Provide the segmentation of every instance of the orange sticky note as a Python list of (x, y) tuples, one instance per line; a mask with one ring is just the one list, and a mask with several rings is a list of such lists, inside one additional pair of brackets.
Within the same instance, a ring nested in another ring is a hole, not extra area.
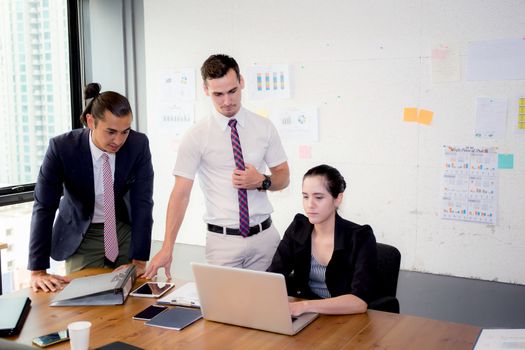
[(408, 122), (415, 122), (418, 120), (417, 109), (418, 108), (413, 108), (409, 107), (411, 108), (404, 108), (403, 121)]
[(431, 124), (433, 117), (433, 112), (428, 110), (422, 109), (420, 109), (418, 114), (417, 121), (422, 124), (429, 125)]

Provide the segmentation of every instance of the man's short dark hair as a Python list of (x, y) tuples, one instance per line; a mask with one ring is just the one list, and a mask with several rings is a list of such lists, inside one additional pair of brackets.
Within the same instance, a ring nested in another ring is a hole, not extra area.
[(237, 63), (234, 58), (224, 54), (216, 54), (212, 55), (206, 59), (201, 68), (201, 72), (202, 78), (206, 85), (208, 80), (220, 78), (226, 75), (230, 69), (234, 70), (237, 76), (237, 78), (240, 82), (240, 72), (239, 67)]

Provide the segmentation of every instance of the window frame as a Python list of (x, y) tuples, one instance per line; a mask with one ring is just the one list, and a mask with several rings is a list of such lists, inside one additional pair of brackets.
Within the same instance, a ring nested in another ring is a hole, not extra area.
[[(71, 121), (72, 129), (80, 128), (81, 124), (78, 117), (82, 112), (82, 85), (83, 77), (81, 65), (82, 63), (82, 38), (80, 28), (81, 8), (79, 5), (79, 0), (67, 0), (67, 11), (69, 55), (71, 110)], [(0, 188), (0, 207), (33, 201), (34, 199), (34, 193), (35, 183), (25, 183)]]

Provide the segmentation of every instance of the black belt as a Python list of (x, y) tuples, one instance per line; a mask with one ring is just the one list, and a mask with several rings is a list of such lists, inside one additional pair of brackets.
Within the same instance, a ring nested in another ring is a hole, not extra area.
[[(241, 235), (239, 229), (227, 228), (225, 228), (221, 226), (211, 224), (207, 224), (208, 231), (223, 234), (225, 233), (229, 235)], [(267, 229), (271, 226), (272, 222), (271, 217), (268, 217), (267, 219), (258, 225), (251, 227), (247, 236), (250, 236), (258, 234), (258, 233)]]

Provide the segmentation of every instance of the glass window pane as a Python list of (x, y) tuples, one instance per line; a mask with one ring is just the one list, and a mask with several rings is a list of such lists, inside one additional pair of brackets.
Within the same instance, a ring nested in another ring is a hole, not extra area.
[[(8, 248), (1, 251), (2, 256), (1, 260), (2, 266), (2, 284), (3, 294), (24, 288), (29, 286), (30, 274), (27, 270), (28, 254), (29, 230), (33, 203), (22, 203), (22, 204), (0, 207), (0, 243), (6, 243)], [(65, 262), (57, 262), (51, 259), (51, 266), (48, 272), (63, 275), (65, 274)]]
[[(71, 119), (68, 32), (67, 23), (67, 0), (38, 1), (0, 0), (0, 77), (0, 163), (0, 187), (4, 187), (27, 183), (35, 182), (49, 139), (58, 134), (71, 130)], [(20, 162), (28, 158), (30, 162)], [(49, 98), (50, 93), (55, 97)]]

